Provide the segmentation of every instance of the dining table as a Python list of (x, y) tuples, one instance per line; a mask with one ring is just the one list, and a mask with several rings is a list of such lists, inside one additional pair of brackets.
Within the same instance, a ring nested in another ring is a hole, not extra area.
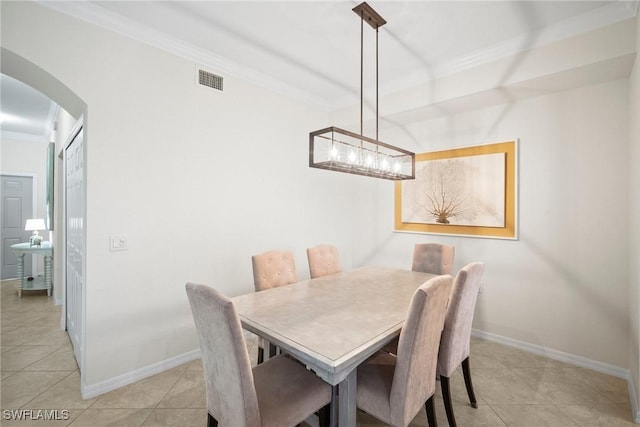
[(234, 297), (233, 301), (242, 324), (243, 328), (264, 338), (304, 364), (332, 387), (332, 409), (330, 417), (330, 426), (351, 427), (356, 426), (357, 367), (399, 335), (405, 321), (412, 296), (418, 287), (437, 275), (409, 270), (372, 266), (367, 266), (317, 278), (304, 280), (288, 285)]

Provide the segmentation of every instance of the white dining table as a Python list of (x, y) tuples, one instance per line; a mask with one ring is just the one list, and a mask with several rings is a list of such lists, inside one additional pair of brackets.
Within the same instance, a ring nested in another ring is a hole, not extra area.
[(333, 388), (331, 426), (350, 427), (356, 426), (356, 413), (357, 367), (400, 333), (406, 317), (411, 298), (418, 287), (436, 275), (406, 270), (377, 267), (364, 267), (319, 278), (301, 281), (290, 285), (234, 297), (233, 301), (244, 328), (266, 339), (304, 363), (322, 379), (333, 386), (339, 386)]

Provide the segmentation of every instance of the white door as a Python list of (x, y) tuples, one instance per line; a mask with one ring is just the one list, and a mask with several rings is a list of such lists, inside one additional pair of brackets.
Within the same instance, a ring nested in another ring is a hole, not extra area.
[[(2, 243), (2, 266), (1, 279), (13, 278), (17, 277), (17, 257), (10, 247), (11, 245), (28, 241), (30, 232), (24, 230), (26, 220), (33, 217), (33, 177), (25, 176), (1, 175), (1, 186), (2, 202), (0, 216)], [(27, 275), (31, 274), (32, 256), (25, 256), (24, 271)]]
[(84, 288), (85, 218), (84, 152), (83, 130), (81, 125), (65, 150), (65, 245), (66, 249), (65, 288), (66, 327), (72, 343), (77, 362), (82, 372), (82, 355)]

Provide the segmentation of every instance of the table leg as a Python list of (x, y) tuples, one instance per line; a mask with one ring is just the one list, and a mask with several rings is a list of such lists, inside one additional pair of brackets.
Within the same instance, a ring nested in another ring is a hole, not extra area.
[(357, 391), (357, 369), (355, 369), (347, 376), (348, 377), (339, 384), (339, 394), (338, 398), (339, 406), (339, 427), (356, 427)]
[(46, 256), (44, 257), (45, 269), (45, 276), (44, 278), (48, 296), (51, 296), (52, 292), (52, 269), (51, 256)]
[(338, 427), (338, 385), (331, 386), (331, 410), (329, 416), (330, 420), (329, 421), (329, 427)]
[(25, 254), (24, 253), (19, 255), (18, 259), (17, 270), (17, 274), (20, 280), (19, 284), (18, 293), (18, 297), (21, 298), (22, 293), (22, 289), (23, 289), (25, 285), (24, 268), (24, 258)]

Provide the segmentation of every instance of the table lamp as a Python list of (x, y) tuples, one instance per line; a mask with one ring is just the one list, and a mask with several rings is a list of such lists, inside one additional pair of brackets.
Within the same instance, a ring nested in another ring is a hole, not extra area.
[(27, 219), (26, 223), (25, 230), (29, 231), (33, 231), (33, 233), (30, 237), (30, 246), (40, 246), (42, 242), (42, 236), (38, 235), (38, 230), (45, 230), (46, 228), (45, 224), (43, 219), (37, 218), (39, 219)]

